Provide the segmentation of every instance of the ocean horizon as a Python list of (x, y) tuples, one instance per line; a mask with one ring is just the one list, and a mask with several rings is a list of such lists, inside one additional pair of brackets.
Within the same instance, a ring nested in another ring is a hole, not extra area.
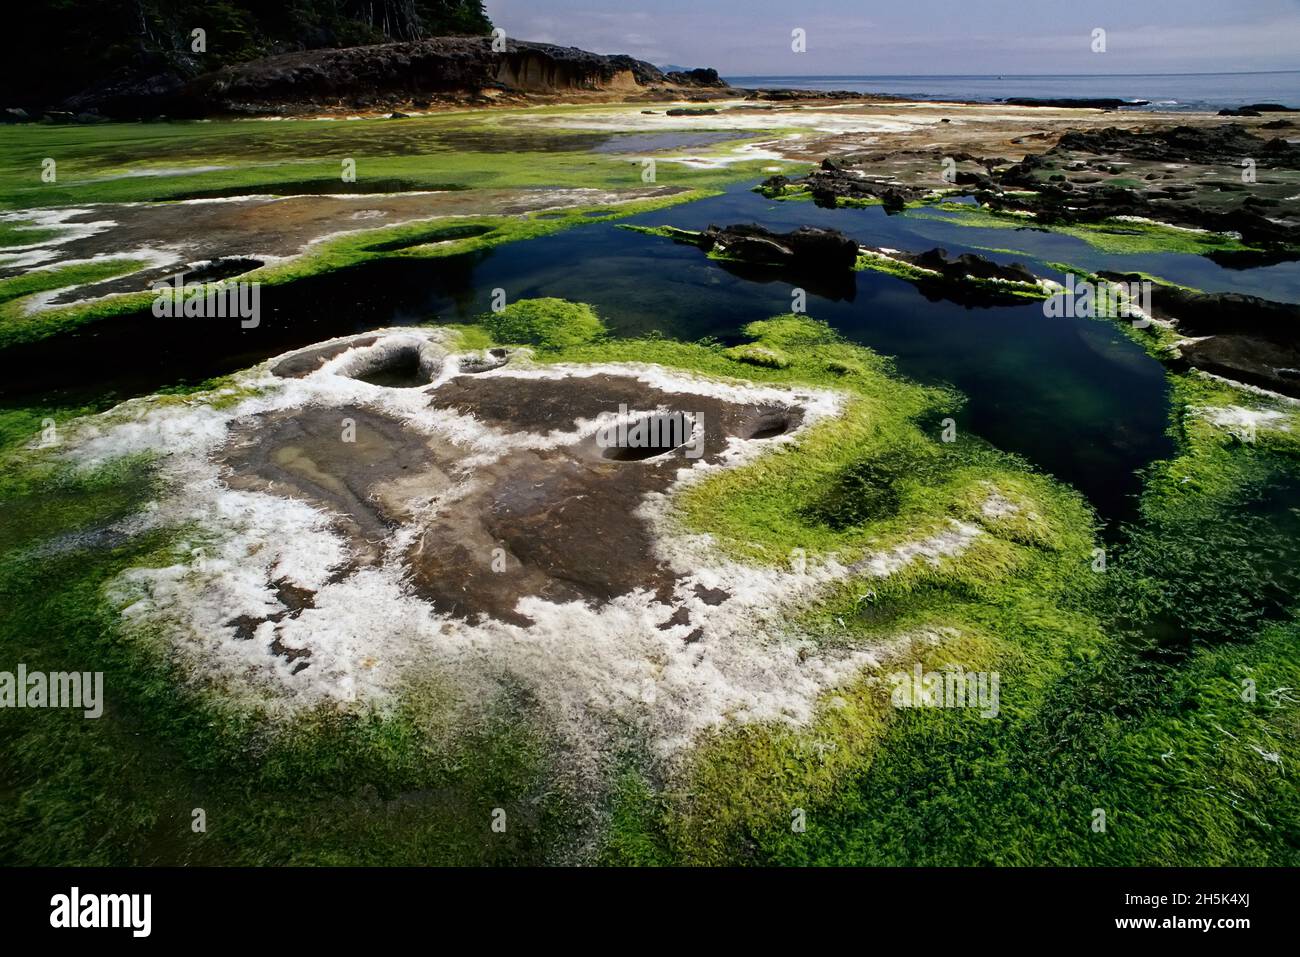
[(754, 88), (794, 87), (821, 91), (838, 90), (899, 96), (918, 100), (996, 102), (1011, 97), (1058, 98), (1116, 98), (1133, 104), (1133, 109), (1198, 111), (1234, 108), (1253, 103), (1275, 103), (1300, 108), (1300, 70), (1289, 71), (1145, 74), (974, 74), (790, 75), (729, 75), (724, 78), (735, 86)]

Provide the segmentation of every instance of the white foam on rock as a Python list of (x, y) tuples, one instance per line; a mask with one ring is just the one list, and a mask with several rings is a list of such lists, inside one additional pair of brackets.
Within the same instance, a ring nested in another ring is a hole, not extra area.
[(115, 221), (108, 220), (79, 223), (67, 222), (73, 217), (87, 214), (90, 210), (86, 207), (67, 207), (63, 208), (22, 210), (0, 213), (0, 222), (27, 223), (14, 227), (18, 231), (41, 231), (51, 229), (59, 230), (57, 235), (44, 241), (4, 247), (10, 252), (56, 247), (78, 239), (87, 238), (117, 225)]
[(1189, 410), (1194, 414), (1199, 416), (1217, 427), (1230, 430), (1268, 428), (1284, 431), (1290, 431), (1290, 416), (1285, 413), (1273, 410), (1251, 409), (1236, 405), (1224, 407), (1199, 407)]
[[(87, 259), (70, 259), (62, 260), (28, 271), (27, 275), (69, 267), (117, 261), (137, 261), (142, 264), (129, 269), (124, 269), (121, 273), (90, 282), (78, 281), (53, 289), (43, 291), (27, 297), (22, 301), (22, 310), (25, 315), (32, 315), (48, 308), (59, 298), (83, 287), (122, 280), (155, 269), (162, 269), (173, 263), (176, 258), (175, 253), (164, 248), (139, 247), (133, 250), (98, 254)], [(59, 306), (73, 306), (101, 300), (108, 296), (93, 296), (67, 300)], [(143, 282), (139, 291), (146, 291)]]
[[(159, 630), (170, 642), (173, 655), (197, 684), (240, 704), (287, 716), (313, 706), (384, 706), (409, 682), (430, 673), (460, 692), (466, 707), (479, 706), (507, 680), (528, 686), (569, 742), (595, 747), (614, 726), (632, 722), (665, 759), (680, 753), (703, 731), (731, 721), (809, 721), (822, 694), (846, 683), (882, 657), (882, 648), (825, 651), (789, 627), (791, 612), (833, 582), (851, 575), (886, 576), (922, 560), (934, 564), (960, 554), (983, 530), (960, 521), (848, 565), (830, 558), (791, 568), (750, 565), (725, 557), (710, 536), (682, 530), (673, 503), (686, 486), (794, 441), (810, 426), (841, 411), (845, 397), (833, 391), (743, 384), (642, 364), (528, 367), (527, 358), (483, 376), (559, 379), (604, 374), (630, 376), (669, 393), (708, 395), (731, 402), (800, 406), (805, 418), (797, 431), (758, 443), (733, 439), (721, 462), (684, 466), (668, 492), (648, 495), (637, 512), (654, 533), (658, 555), (679, 574), (673, 604), (688, 609), (691, 623), (663, 628), (673, 610), (641, 589), (599, 606), (524, 598), (516, 609), (534, 621), (528, 627), (489, 619), (477, 625), (441, 614), (407, 588), (400, 549), (389, 548), (377, 563), (351, 569), (350, 543), (330, 527), (330, 515), (299, 500), (225, 487), (212, 454), (225, 443), (233, 426), (259, 413), (317, 405), (361, 404), (400, 419), (416, 430), (467, 447), (465, 487), (473, 481), (472, 466), (538, 437), (500, 432), (470, 417), (429, 408), (424, 389), (383, 389), (340, 374), (371, 351), (450, 346), (455, 340), (444, 330), (381, 330), (378, 344), (348, 350), (303, 379), (281, 379), (268, 372), (275, 359), (238, 378), (236, 387), (253, 392), (231, 408), (138, 399), (69, 427), (66, 456), (88, 467), (125, 454), (156, 451), (167, 491), (156, 507), (129, 521), (130, 528), (190, 525), (204, 530), (202, 543), (188, 543), (168, 567), (128, 569), (110, 588), (129, 629)], [(284, 581), (314, 592), (313, 606), (293, 613), (279, 603), (273, 583)], [(235, 618), (262, 619), (280, 612), (282, 620), (262, 622), (251, 639), (239, 636)], [(695, 593), (697, 587), (726, 590), (730, 597), (712, 606)], [(594, 418), (560, 438), (573, 441), (599, 427)], [(271, 654), (273, 640), (283, 649), (310, 651), (309, 660)], [(410, 543), (412, 527), (396, 533)]]

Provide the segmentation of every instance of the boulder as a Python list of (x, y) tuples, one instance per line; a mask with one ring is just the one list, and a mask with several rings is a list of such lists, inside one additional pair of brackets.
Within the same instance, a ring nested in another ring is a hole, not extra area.
[(702, 68), (683, 71), (673, 71), (665, 74), (666, 79), (671, 83), (681, 86), (712, 87), (728, 87), (727, 83), (721, 79), (715, 69), (707, 68)]
[(945, 279), (957, 281), (968, 278), (985, 279), (995, 279), (1025, 283), (1037, 283), (1037, 277), (1024, 266), (1018, 263), (1003, 265), (976, 254), (964, 253), (952, 258), (946, 249), (936, 247), (921, 253), (899, 256), (917, 267), (940, 273)]
[(856, 265), (859, 248), (856, 240), (837, 230), (806, 226), (787, 233), (777, 233), (755, 224), (723, 227), (711, 225), (700, 235), (699, 245), (708, 251), (714, 251), (733, 259), (756, 263), (795, 266), (808, 271), (823, 272), (852, 271)]

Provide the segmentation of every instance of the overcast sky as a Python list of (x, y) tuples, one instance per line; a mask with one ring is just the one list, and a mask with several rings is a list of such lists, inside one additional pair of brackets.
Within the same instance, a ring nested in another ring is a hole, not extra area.
[[(725, 75), (1171, 73), (1300, 69), (1300, 0), (890, 0), (541, 0), (485, 0), (491, 18), (513, 38), (558, 43), (604, 53), (626, 53), (660, 65), (713, 66)], [(805, 30), (808, 50), (800, 55), (791, 51), (791, 30)], [(1094, 28), (1107, 30), (1105, 54), (1090, 50)]]

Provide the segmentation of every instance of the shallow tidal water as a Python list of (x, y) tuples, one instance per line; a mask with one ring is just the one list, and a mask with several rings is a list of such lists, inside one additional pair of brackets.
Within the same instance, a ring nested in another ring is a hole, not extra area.
[[(903, 279), (868, 271), (831, 281), (709, 260), (697, 248), (597, 222), (554, 235), (442, 259), (388, 259), (262, 291), (262, 322), (256, 330), (241, 330), (209, 321), (160, 320), (147, 313), (95, 324), (73, 334), (10, 351), (0, 362), (5, 395), (88, 402), (111, 392), (117, 399), (233, 371), (291, 348), (371, 328), (432, 321), (467, 322), (490, 307), (494, 289), (504, 289), (509, 300), (549, 295), (592, 303), (617, 336), (656, 333), (688, 340), (742, 341), (745, 323), (790, 310), (793, 287), (806, 288), (808, 314), (827, 322), (846, 337), (896, 359), (899, 373), (925, 383), (952, 384), (968, 398), (953, 414), (958, 424), (1083, 492), (1109, 523), (1134, 517), (1137, 470), (1172, 453), (1164, 368), (1108, 321), (1045, 317), (1041, 302), (983, 308), (929, 300)], [(1103, 253), (1074, 238), (1029, 230), (979, 229), (873, 208), (821, 209), (810, 203), (770, 201), (741, 184), (720, 196), (624, 219), (622, 223), (692, 228), (754, 221), (778, 231), (808, 224), (839, 228), (866, 244), (912, 250), (941, 246), (953, 253), (978, 252), (1001, 262), (1024, 261), (1039, 274), (1058, 276), (1039, 259), (1065, 260), (1090, 268), (1141, 270), (1208, 288), (1225, 288), (1282, 298), (1281, 290), (1300, 292), (1297, 264), (1242, 270), (1225, 269), (1201, 257), (1184, 255), (1120, 256)], [(1015, 245), (1029, 255), (988, 252)]]

